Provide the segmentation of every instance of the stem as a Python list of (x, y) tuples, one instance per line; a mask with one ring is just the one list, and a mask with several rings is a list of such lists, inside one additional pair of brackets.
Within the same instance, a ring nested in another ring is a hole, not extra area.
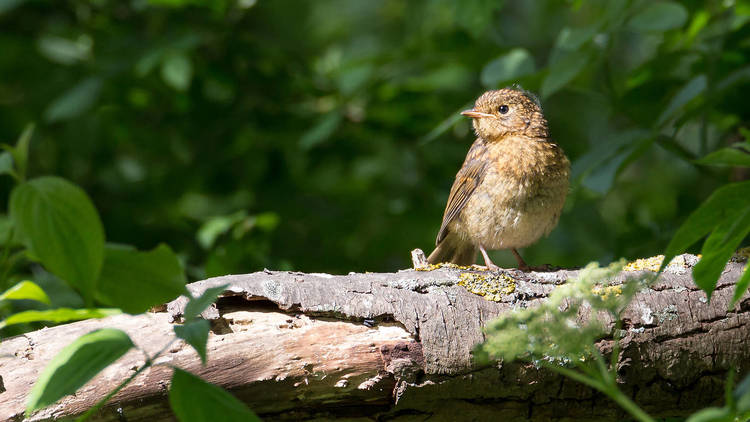
[(85, 413), (77, 418), (74, 422), (83, 422), (100, 409), (116, 394), (131, 382), (137, 376), (148, 368), (154, 365), (154, 361), (176, 341), (176, 338), (173, 338), (155, 354), (152, 356), (146, 356), (146, 362), (131, 375), (92, 407), (88, 409)]
[(612, 386), (608, 391), (602, 391), (629, 413), (636, 419), (642, 422), (656, 422), (653, 418), (644, 411), (627, 396), (618, 388), (616, 386)]

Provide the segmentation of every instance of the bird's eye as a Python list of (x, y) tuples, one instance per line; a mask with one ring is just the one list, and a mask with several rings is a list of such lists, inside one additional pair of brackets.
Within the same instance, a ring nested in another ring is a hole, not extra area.
[(506, 105), (501, 105), (498, 109), (498, 110), (501, 114), (505, 114), (508, 113), (509, 109), (510, 108)]

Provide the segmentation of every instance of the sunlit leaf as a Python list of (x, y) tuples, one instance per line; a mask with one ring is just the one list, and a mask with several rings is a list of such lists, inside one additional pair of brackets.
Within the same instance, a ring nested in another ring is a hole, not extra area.
[(52, 102), (47, 108), (44, 113), (44, 117), (47, 122), (51, 123), (69, 119), (79, 116), (90, 109), (96, 102), (100, 93), (102, 81), (99, 77), (90, 77), (83, 80), (65, 92)]
[(666, 266), (675, 256), (683, 252), (711, 231), (719, 224), (724, 221), (731, 221), (750, 206), (750, 181), (725, 185), (718, 189), (711, 195), (691, 214), (677, 231), (670, 242), (666, 249), (664, 262), (661, 266)]
[(178, 368), (174, 368), (169, 395), (169, 403), (177, 419), (182, 422), (214, 422), (218, 421), (231, 422), (246, 422), (261, 421), (258, 417), (240, 401), (224, 390)]
[(0, 323), (0, 327), (23, 323), (36, 322), (50, 322), (55, 324), (64, 322), (88, 319), (97, 319), (119, 314), (123, 313), (119, 309), (97, 308), (74, 309), (66, 308), (58, 308), (47, 310), (29, 310), (16, 313), (9, 316)]
[(206, 289), (201, 296), (190, 299), (185, 308), (184, 313), (184, 317), (185, 321), (189, 321), (195, 318), (217, 299), (219, 295), (225, 291), (228, 286), (228, 284), (223, 285)]
[(192, 64), (189, 57), (183, 52), (177, 52), (175, 53), (165, 55), (162, 61), (161, 68), (161, 76), (165, 83), (177, 91), (184, 91), (189, 88), (193, 74)]
[(67, 395), (72, 394), (102, 370), (118, 359), (134, 346), (127, 334), (121, 330), (111, 329), (101, 329), (82, 336), (61, 350), (44, 369), (38, 378), (28, 397), (26, 408), (27, 415), (36, 410), (47, 406)]
[(150, 251), (142, 252), (129, 248), (107, 245), (105, 257), (99, 282), (97, 298), (108, 305), (120, 308), (126, 312), (134, 314), (143, 312), (156, 305), (162, 304), (177, 297), (185, 291), (186, 277), (177, 257), (168, 246), (162, 244)]
[(30, 281), (23, 281), (13, 286), (1, 294), (0, 295), (0, 300), (33, 300), (44, 303), (50, 304), (50, 300), (46, 293), (36, 284)]
[(206, 362), (206, 348), (210, 325), (208, 321), (201, 319), (187, 322), (183, 325), (174, 325), (174, 331), (176, 336), (184, 340), (194, 348), (199, 355), (204, 365)]
[(732, 147), (728, 148), (723, 148), (713, 152), (694, 162), (698, 164), (723, 166), (727, 166), (750, 167), (750, 152), (743, 151)]
[(32, 254), (38, 258), (47, 269), (79, 290), (89, 304), (91, 302), (104, 257), (104, 232), (99, 216), (90, 199), (81, 188), (61, 178), (55, 177), (41, 177), (19, 185), (13, 190), (10, 199), (10, 216), (16, 227), (22, 234)]
[[(750, 286), (750, 265), (746, 264), (745, 268), (741, 276), (736, 283), (735, 287), (735, 291), (731, 302), (729, 307), (733, 307), (742, 297), (747, 291)], [(748, 397), (748, 410), (750, 410), (750, 394)]]
[(728, 408), (724, 407), (720, 408), (716, 407), (707, 407), (691, 415), (685, 422), (734, 422), (734, 414)]
[(628, 23), (628, 27), (633, 30), (645, 32), (652, 31), (664, 31), (680, 27), (684, 25), (688, 17), (688, 13), (685, 7), (677, 2), (665, 1), (655, 1), (650, 3), (643, 9), (633, 16)]
[(480, 79), (483, 85), (487, 88), (497, 88), (500, 82), (508, 81), (530, 73), (533, 73), (535, 69), (534, 60), (528, 51), (522, 48), (516, 48), (502, 55), (488, 63), (481, 72)]

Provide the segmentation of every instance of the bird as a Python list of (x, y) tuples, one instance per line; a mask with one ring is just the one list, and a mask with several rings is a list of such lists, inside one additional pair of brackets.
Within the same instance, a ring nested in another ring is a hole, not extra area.
[(531, 245), (543, 236), (547, 236), (557, 224), (569, 189), (570, 162), (561, 147), (551, 139), (547, 120), (537, 97), (517, 86), (484, 92), (476, 101), (473, 108), (460, 113), (470, 118), (477, 137), (469, 150), (452, 186), (436, 241), (436, 247), (427, 259), (430, 264), (450, 262), (459, 265), (473, 265), (476, 261), (477, 251), (481, 252), (486, 268), (495, 272), (500, 268), (488, 257), (487, 250), (510, 249), (517, 261), (519, 270), (527, 271), (531, 269), (516, 250)]

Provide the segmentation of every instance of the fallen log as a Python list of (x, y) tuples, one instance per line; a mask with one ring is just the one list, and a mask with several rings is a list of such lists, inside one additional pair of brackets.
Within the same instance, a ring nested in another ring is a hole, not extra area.
[[(496, 276), (482, 271), (445, 267), (431, 271), (404, 270), (394, 273), (334, 275), (268, 271), (213, 278), (188, 285), (195, 295), (210, 287), (230, 284), (218, 302), (202, 314), (212, 322), (207, 365), (203, 366), (193, 349), (179, 341), (162, 356), (158, 365), (140, 375), (92, 419), (103, 421), (146, 421), (173, 420), (166, 394), (173, 364), (231, 391), (264, 419), (356, 418), (385, 420), (438, 419), (556, 420), (561, 419), (594, 420), (625, 418), (623, 411), (601, 394), (575, 382), (528, 363), (477, 365), (472, 358), (473, 347), (484, 340), (483, 325), (507, 311), (540, 303), (558, 285), (577, 274), (576, 270), (523, 273), (513, 269)], [(710, 301), (693, 283), (690, 270), (697, 258), (684, 254), (681, 265), (671, 265), (650, 288), (639, 291), (623, 314), (623, 350), (618, 365), (622, 389), (655, 417), (684, 416), (700, 408), (722, 403), (725, 377), (730, 369), (745, 375), (750, 368), (750, 296), (746, 294), (731, 310), (727, 308), (744, 263), (729, 262)], [(48, 328), (7, 339), (0, 346), (0, 420), (22, 420), (25, 398), (42, 369), (60, 349), (77, 337), (98, 328), (113, 327), (126, 331), (142, 351), (132, 350), (73, 395), (33, 415), (30, 420), (51, 420), (81, 414), (146, 361), (144, 353), (153, 354), (171, 339), (173, 324), (179, 321), (185, 301), (183, 297), (169, 304), (166, 311), (139, 315), (121, 315)], [(479, 288), (476, 280), (495, 283), (491, 290)], [(621, 278), (650, 272), (631, 268)], [(599, 346), (606, 352), (612, 343), (605, 340)]]

